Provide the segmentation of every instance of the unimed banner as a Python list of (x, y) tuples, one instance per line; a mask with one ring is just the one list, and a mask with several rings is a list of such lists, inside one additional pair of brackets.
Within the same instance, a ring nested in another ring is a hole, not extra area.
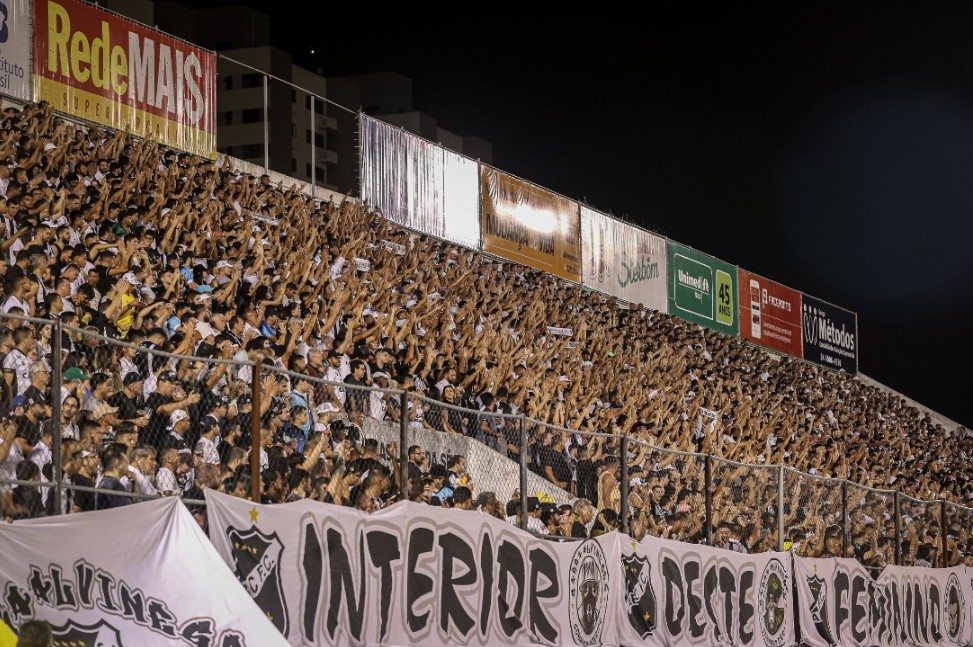
[(0, 5), (0, 62), (0, 94), (8, 95), (24, 101), (31, 101), (30, 55), (31, 51), (31, 0), (1, 0)]
[(856, 560), (794, 558), (802, 639), (810, 647), (874, 647), (961, 646), (973, 645), (973, 629), (971, 625), (971, 577), (973, 570), (961, 567), (947, 569), (915, 568), (888, 566), (875, 581)]
[(53, 626), (54, 644), (78, 647), (200, 646), (219, 647), (287, 647), (284, 639), (236, 580), (183, 503), (178, 498), (167, 498), (103, 511), (47, 518), (0, 525), (0, 619), (16, 631), (28, 620), (46, 620)]
[(702, 325), (730, 335), (739, 335), (737, 276), (737, 268), (716, 258), (669, 240), (667, 245), (668, 265), (668, 292), (669, 314), (680, 317), (688, 321)]
[(802, 301), (803, 355), (805, 359), (832, 369), (841, 370), (853, 375), (857, 373), (858, 359), (857, 315), (853, 313), (803, 293)]
[(801, 293), (742, 269), (739, 271), (740, 313), (740, 336), (759, 345), (786, 354), (798, 357), (803, 357), (801, 331), (802, 315), (801, 303)]
[(481, 164), (482, 251), (534, 268), (577, 283), (581, 282), (580, 216), (578, 203), (548, 190), (487, 166)]
[(624, 573), (624, 593), (620, 620), (620, 643), (624, 645), (727, 645), (781, 647), (795, 644), (794, 615), (791, 580), (791, 554), (770, 552), (749, 555), (647, 536), (642, 542), (623, 541), (620, 550), (621, 567)]
[(79, 118), (144, 137), (151, 137), (164, 145), (212, 158), (216, 156), (215, 100), (216, 55), (160, 32), (76, 0), (34, 0), (34, 99), (48, 101), (54, 109)]
[(666, 284), (667, 274), (666, 239), (583, 206), (580, 211), (583, 270), (582, 283), (587, 287), (635, 304), (640, 304), (661, 312), (667, 312)]
[(425, 647), (456, 645), (616, 645), (621, 572), (616, 533), (592, 540), (559, 543), (537, 538), (487, 514), (401, 502), (373, 514), (307, 500), (279, 505), (259, 505), (206, 490), (211, 540), (226, 562), (291, 645), (421, 645)]

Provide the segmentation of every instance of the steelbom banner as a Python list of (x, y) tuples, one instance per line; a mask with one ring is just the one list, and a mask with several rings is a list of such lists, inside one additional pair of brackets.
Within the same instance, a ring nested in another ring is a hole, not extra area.
[(266, 506), (207, 491), (210, 537), (218, 551), (259, 606), (292, 645), (581, 645), (744, 645), (777, 647), (794, 643), (790, 553), (749, 555), (656, 539), (636, 543), (618, 532), (579, 542), (557, 542), (540, 539), (488, 515), (403, 502), (371, 515), (352, 509), (306, 501)]

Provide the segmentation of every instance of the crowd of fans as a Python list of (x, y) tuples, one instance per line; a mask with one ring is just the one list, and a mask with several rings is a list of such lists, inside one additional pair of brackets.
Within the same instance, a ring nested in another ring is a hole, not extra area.
[[(529, 427), (528, 465), (576, 502), (557, 506), (529, 494), (491, 491), (468, 481), (462, 456), (432, 464), (421, 447), (408, 447), (407, 491), (411, 500), (484, 512), (516, 523), (523, 507), (535, 532), (575, 538), (615, 529), (625, 511), (633, 533), (705, 541), (703, 461), (652, 448), (706, 453), (728, 461), (789, 467), (874, 488), (894, 488), (916, 497), (968, 504), (973, 498), (969, 464), (973, 441), (965, 429), (945, 429), (897, 396), (801, 361), (777, 358), (746, 343), (640, 306), (631, 307), (542, 273), (401, 230), (363, 204), (319, 200), (221, 164), (98, 127), (80, 127), (53, 114), (48, 105), (4, 109), (0, 130), (0, 311), (0, 355), (5, 379), (0, 382), (0, 480), (37, 481), (38, 487), (0, 483), (0, 515), (13, 519), (56, 512), (51, 494), (53, 434), (60, 434), (66, 491), (61, 512), (127, 505), (132, 497), (176, 494), (198, 502), (205, 487), (248, 497), (253, 479), (249, 455), (254, 417), (258, 419), (262, 498), (270, 503), (310, 498), (374, 511), (398, 499), (400, 478), (395, 446), (384, 448), (361, 432), (364, 418), (399, 421), (403, 402), (388, 388), (410, 392), (406, 415), (410, 427), (474, 438), (512, 459), (520, 461), (520, 430), (489, 413), (521, 413), (542, 424)], [(821, 494), (803, 482), (790, 489), (784, 510), (777, 510), (777, 485), (755, 468), (728, 466), (714, 478), (714, 542), (739, 551), (775, 548), (779, 513), (784, 515), (788, 545), (818, 554), (837, 554), (834, 527), (842, 522), (841, 493), (832, 490), (816, 511), (806, 505)], [(848, 510), (861, 511), (839, 549), (875, 565), (891, 560), (888, 498), (859, 488), (849, 495)], [(52, 326), (24, 322), (20, 316), (62, 321), (63, 388), (51, 395)], [(901, 546), (915, 560), (934, 560), (939, 538), (917, 524)], [(950, 523), (948, 549), (955, 559), (973, 552), (968, 522)], [(629, 437), (630, 496), (621, 502), (619, 439)], [(261, 364), (259, 407), (251, 401), (253, 364)], [(52, 397), (60, 398), (60, 421), (52, 420)], [(550, 431), (558, 427), (616, 437)], [(548, 327), (570, 329), (571, 336), (555, 335)]]

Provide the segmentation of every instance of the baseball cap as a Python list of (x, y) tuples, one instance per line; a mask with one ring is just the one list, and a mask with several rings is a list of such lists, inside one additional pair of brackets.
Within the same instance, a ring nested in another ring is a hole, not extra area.
[(168, 426), (169, 430), (170, 429), (174, 428), (177, 423), (181, 421), (190, 418), (188, 414), (185, 410), (177, 409), (171, 414), (170, 419)]
[(138, 382), (145, 381), (141, 374), (135, 371), (127, 373), (123, 380), (123, 385), (127, 386), (133, 383)]
[(95, 409), (92, 414), (94, 419), (98, 420), (106, 415), (113, 415), (118, 413), (119, 409), (106, 403), (100, 403)]
[(164, 371), (158, 376), (158, 381), (162, 381), (173, 382), (177, 379), (176, 375), (171, 371)]
[(83, 459), (87, 458), (95, 454), (92, 452), (86, 450), (82, 450), (80, 457)]
[(66, 381), (70, 381), (79, 380), (86, 381), (90, 379), (89, 377), (82, 372), (80, 368), (76, 367), (72, 367), (67, 369), (64, 373), (63, 378)]
[(532, 496), (527, 498), (527, 508), (529, 512), (537, 510), (541, 508), (541, 503), (538, 497)]
[(225, 260), (221, 260), (216, 263), (215, 269), (228, 268), (232, 268), (233, 264)]
[(130, 272), (126, 272), (128, 273), (123, 274), (122, 279), (130, 283), (133, 287), (139, 285), (139, 282), (134, 273)]

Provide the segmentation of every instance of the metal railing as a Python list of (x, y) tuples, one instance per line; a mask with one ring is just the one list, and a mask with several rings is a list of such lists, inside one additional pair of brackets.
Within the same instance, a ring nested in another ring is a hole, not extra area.
[[(456, 496), (457, 488), (465, 486), (473, 497), (492, 495), (527, 528), (533, 500), (558, 506), (585, 499), (637, 539), (649, 535), (712, 545), (734, 544), (750, 551), (791, 550), (808, 557), (844, 556), (857, 558), (871, 570), (890, 564), (948, 566), (973, 563), (973, 509), (950, 502), (917, 500), (895, 491), (873, 489), (855, 483), (803, 473), (785, 466), (740, 464), (714, 455), (675, 451), (616, 434), (582, 432), (557, 427), (519, 415), (493, 413), (422, 397), (413, 392), (337, 383), (256, 361), (183, 356), (132, 344), (53, 321), (0, 314), (7, 324), (38, 327), (42, 340), (50, 340), (50, 392), (75, 391), (77, 383), (63, 384), (66, 354), (61, 354), (62, 334), (75, 345), (89, 343), (98, 363), (98, 349), (121, 354), (156, 378), (172, 369), (177, 381), (200, 394), (216, 380), (239, 408), (229, 426), (247, 460), (235, 471), (251, 501), (276, 501), (262, 482), (263, 461), (274, 461), (273, 445), (303, 446), (315, 439), (335, 440), (334, 424), (340, 420), (355, 447), (366, 446), (365, 438), (376, 438), (378, 456), (389, 464), (398, 498), (417, 500)], [(101, 490), (70, 481), (87, 441), (65, 420), (51, 437), (50, 458), (41, 469), (25, 468), (22, 474), (0, 474), (0, 501), (8, 518), (20, 518), (100, 508), (89, 500), (115, 496), (136, 501), (156, 496), (143, 493)], [(304, 437), (281, 436), (282, 430), (303, 436), (288, 416), (296, 401), (300, 410), (303, 397), (310, 414)], [(458, 477), (448, 492), (427, 490), (435, 474)], [(203, 506), (200, 488), (179, 492), (192, 506)], [(52, 420), (60, 420), (65, 396), (48, 402)], [(232, 480), (217, 484), (210, 479), (202, 487), (236, 488)], [(337, 407), (328, 388), (341, 390), (345, 401)], [(190, 460), (190, 470), (202, 467)]]

